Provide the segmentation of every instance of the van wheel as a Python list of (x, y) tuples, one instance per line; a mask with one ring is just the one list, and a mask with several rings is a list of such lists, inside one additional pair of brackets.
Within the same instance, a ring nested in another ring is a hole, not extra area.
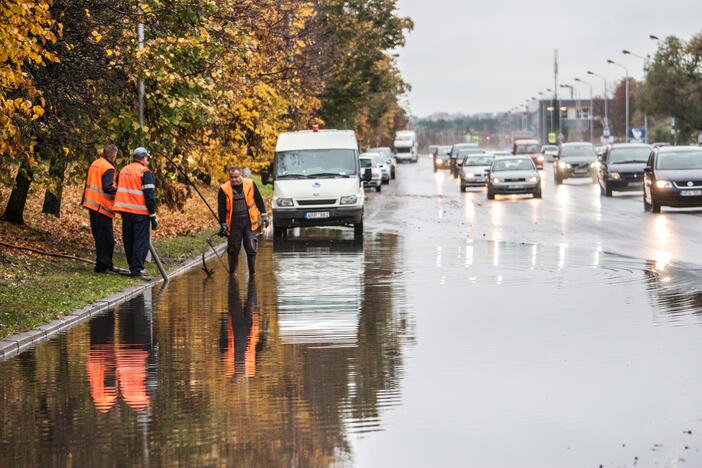
[(364, 232), (364, 225), (362, 220), (360, 223), (354, 224), (354, 232), (355, 236), (362, 236)]

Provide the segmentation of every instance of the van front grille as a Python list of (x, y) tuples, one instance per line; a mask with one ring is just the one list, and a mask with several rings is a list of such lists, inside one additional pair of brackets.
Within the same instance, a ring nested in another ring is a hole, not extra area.
[(336, 203), (336, 199), (313, 199), (311, 200), (297, 200), (297, 204), (300, 206), (309, 206), (328, 205), (332, 205)]

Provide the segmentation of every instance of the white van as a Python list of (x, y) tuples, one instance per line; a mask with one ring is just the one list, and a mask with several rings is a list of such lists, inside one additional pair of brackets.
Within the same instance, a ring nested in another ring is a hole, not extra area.
[(416, 132), (412, 130), (405, 130), (396, 132), (394, 146), (396, 158), (398, 162), (402, 162), (407, 161), (415, 163), (418, 161), (418, 144), (416, 134)]
[(312, 226), (353, 226), (356, 234), (363, 234), (364, 188), (361, 180), (371, 176), (368, 170), (361, 172), (358, 154), (358, 145), (354, 131), (349, 130), (314, 130), (282, 133), (278, 138), (275, 158), (270, 176), (274, 183), (272, 204), (274, 237), (282, 237), (288, 228)]

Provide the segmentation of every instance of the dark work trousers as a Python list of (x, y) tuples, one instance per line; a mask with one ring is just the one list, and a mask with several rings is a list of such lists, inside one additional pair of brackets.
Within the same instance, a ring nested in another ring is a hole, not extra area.
[(144, 263), (149, 251), (150, 241), (150, 220), (149, 216), (130, 213), (122, 213), (122, 229), (123, 241), (127, 260), (129, 267), (131, 273), (140, 273), (144, 268)]
[(233, 216), (228, 245), (229, 263), (229, 267), (230, 273), (234, 273), (237, 267), (239, 254), (242, 244), (246, 253), (249, 272), (251, 274), (255, 274), (255, 262), (258, 244), (258, 240), (257, 233), (251, 230), (251, 226), (248, 214), (244, 217)]
[(103, 214), (93, 210), (89, 210), (90, 224), (93, 237), (95, 241), (96, 251), (96, 255), (95, 272), (104, 272), (113, 267), (113, 256), (115, 241), (113, 231), (113, 219)]

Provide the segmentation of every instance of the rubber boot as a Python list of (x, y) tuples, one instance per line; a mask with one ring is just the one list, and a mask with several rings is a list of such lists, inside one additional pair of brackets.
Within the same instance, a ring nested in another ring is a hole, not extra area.
[(254, 255), (250, 255), (252, 256), (247, 256), (247, 259), (249, 274), (251, 276), (255, 275), (255, 266), (256, 256)]
[(237, 267), (238, 263), (238, 255), (230, 254), (228, 255), (229, 263), (229, 274), (232, 275), (236, 272)]

